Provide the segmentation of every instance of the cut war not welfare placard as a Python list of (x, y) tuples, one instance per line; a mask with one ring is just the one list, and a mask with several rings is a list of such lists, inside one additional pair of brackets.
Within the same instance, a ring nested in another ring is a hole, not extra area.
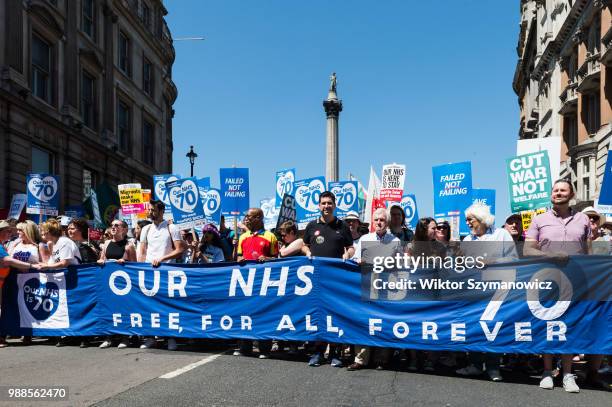
[(507, 163), (508, 181), (511, 211), (514, 213), (540, 208), (549, 205), (550, 200), (551, 182), (549, 160), (547, 151), (543, 151), (538, 153), (528, 154), (508, 159)]

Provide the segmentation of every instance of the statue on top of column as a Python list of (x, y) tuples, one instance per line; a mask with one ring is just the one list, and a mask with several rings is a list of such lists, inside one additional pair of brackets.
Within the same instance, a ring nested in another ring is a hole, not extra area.
[(329, 91), (332, 92), (336, 93), (336, 89), (337, 83), (336, 74), (334, 71), (330, 77), (330, 87)]

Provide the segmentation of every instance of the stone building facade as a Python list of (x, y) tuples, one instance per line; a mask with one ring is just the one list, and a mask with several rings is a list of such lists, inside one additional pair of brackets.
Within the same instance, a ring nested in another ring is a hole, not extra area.
[(164, 18), (167, 13), (161, 0), (0, 0), (0, 124), (0, 207), (8, 207), (13, 193), (24, 192), (27, 172), (43, 172), (60, 175), (61, 206), (80, 204), (92, 188), (103, 181), (115, 187), (118, 183), (139, 182), (145, 187), (151, 187), (153, 174), (167, 173), (172, 171), (172, 130), (173, 104), (177, 96), (177, 89), (172, 80), (172, 70), (175, 54), (171, 35)]
[(513, 87), (518, 96), (520, 108), (520, 121), (519, 138), (561, 137), (561, 177), (571, 178), (577, 191), (576, 204), (586, 205), (598, 198), (612, 134), (612, 0), (520, 0), (521, 18), (518, 46), (518, 61), (513, 82)]

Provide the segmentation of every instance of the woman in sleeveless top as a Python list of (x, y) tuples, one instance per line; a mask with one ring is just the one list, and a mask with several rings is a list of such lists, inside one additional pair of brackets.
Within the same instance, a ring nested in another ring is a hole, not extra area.
[[(116, 262), (121, 263), (127, 261), (136, 261), (136, 251), (134, 245), (128, 242), (126, 235), (128, 230), (127, 223), (121, 220), (113, 220), (110, 229), (110, 233), (111, 239), (106, 241), (102, 247), (100, 259), (98, 261), (99, 264), (103, 264), (108, 260), (118, 261)], [(129, 336), (121, 336), (119, 345), (118, 346), (119, 349), (127, 348), (129, 345)], [(105, 338), (105, 339), (99, 347), (102, 348), (109, 348), (112, 344), (112, 337), (110, 336)]]
[(134, 245), (128, 242), (126, 235), (128, 230), (126, 222), (119, 220), (113, 220), (110, 230), (111, 239), (106, 241), (102, 249), (100, 259), (98, 262), (102, 264), (108, 260), (115, 260), (119, 262), (130, 261), (136, 261), (136, 251)]

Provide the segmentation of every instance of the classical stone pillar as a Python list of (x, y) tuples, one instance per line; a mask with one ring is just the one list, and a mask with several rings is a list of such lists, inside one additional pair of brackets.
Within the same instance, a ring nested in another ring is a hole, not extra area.
[(327, 99), (323, 103), (327, 118), (326, 153), (326, 182), (338, 181), (339, 169), (339, 129), (338, 127), (339, 115), (342, 110), (342, 101), (337, 98), (336, 89), (336, 76), (334, 72), (331, 77), (331, 83)]

